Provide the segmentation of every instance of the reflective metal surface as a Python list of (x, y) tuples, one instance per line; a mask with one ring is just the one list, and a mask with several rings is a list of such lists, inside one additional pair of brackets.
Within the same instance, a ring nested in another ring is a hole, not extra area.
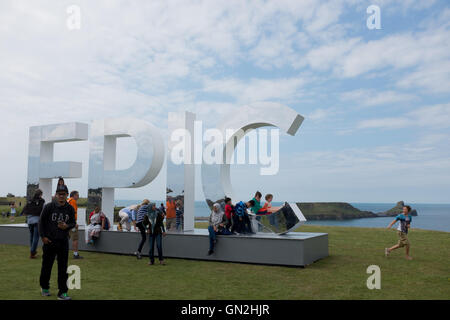
[(298, 207), (296, 203), (288, 203), (286, 202), (281, 209), (273, 213), (267, 215), (257, 216), (257, 219), (254, 220), (255, 224), (254, 231), (263, 232), (271, 232), (279, 234), (284, 234), (288, 232), (293, 231), (304, 223), (306, 219)]
[(166, 191), (167, 203), (168, 206), (177, 206), (183, 213), (183, 217), (182, 224), (178, 230), (172, 227), (169, 231), (187, 231), (194, 230), (195, 175), (195, 165), (193, 164), (194, 150), (194, 146), (193, 142), (194, 136), (194, 128), (195, 114), (189, 112), (175, 113), (170, 112), (168, 118), (168, 145)]
[[(164, 148), (164, 142), (157, 128), (142, 120), (128, 117), (126, 118), (97, 120), (92, 122), (90, 138), (89, 172), (88, 193), (88, 213), (98, 205), (112, 222), (114, 210), (114, 188), (134, 188), (143, 186), (154, 180), (161, 170), (164, 160), (165, 155)], [(123, 170), (116, 170), (116, 140), (121, 137), (133, 137), (137, 146), (137, 156), (135, 161), (131, 167)]]
[[(249, 195), (237, 195), (232, 187), (230, 173), (230, 163), (233, 152), (226, 152), (226, 149), (235, 151), (238, 141), (244, 137), (239, 134), (242, 130), (249, 132), (258, 128), (269, 126), (276, 127), (291, 135), (295, 135), (301, 124), (304, 118), (294, 110), (286, 106), (276, 103), (261, 102), (244, 106), (239, 109), (239, 114), (232, 113), (225, 116), (219, 121), (220, 125), (219, 129), (227, 140), (223, 144), (223, 164), (202, 164), (202, 185), (205, 198), (209, 206), (226, 196), (230, 197), (234, 203), (242, 200), (246, 201), (252, 197)], [(227, 136), (227, 129), (229, 131)]]
[[(202, 162), (202, 186), (206, 201), (210, 207), (217, 202), (224, 206), (223, 200), (225, 196), (232, 198), (233, 203), (243, 200), (247, 201), (252, 195), (236, 195), (233, 189), (230, 176), (230, 161), (239, 140), (243, 138), (241, 131), (250, 132), (262, 127), (270, 126), (279, 128), (288, 134), (295, 135), (304, 118), (291, 108), (275, 103), (256, 103), (240, 108), (238, 116), (234, 113), (225, 116), (219, 120), (220, 126), (218, 132), (224, 139), (206, 143), (202, 140), (203, 130), (195, 130), (195, 114), (189, 112), (177, 113), (169, 113), (168, 125), (169, 129), (167, 168), (167, 200), (177, 202), (184, 213), (184, 231), (194, 230), (195, 168), (196, 158), (204, 159), (203, 148), (209, 152), (213, 149), (215, 154), (219, 153), (220, 163), (210, 164)], [(111, 221), (113, 221), (114, 205), (114, 189), (142, 187), (155, 179), (161, 170), (165, 158), (164, 141), (156, 127), (142, 120), (126, 117), (128, 118), (97, 120), (92, 122), (90, 133), (89, 148), (88, 213), (99, 205)], [(67, 161), (53, 162), (53, 144), (61, 142), (88, 140), (88, 125), (81, 122), (30, 127), (27, 190), (27, 196), (31, 197), (37, 187), (43, 188), (45, 201), (51, 201), (51, 180), (60, 176), (71, 178), (81, 178), (81, 163)], [(302, 222), (304, 218), (297, 206), (286, 204), (283, 208), (268, 216), (263, 216), (254, 221), (260, 231), (277, 233), (281, 234), (294, 229)], [(119, 137), (133, 137), (137, 146), (137, 157), (132, 166), (123, 170), (116, 170), (116, 142)], [(196, 131), (201, 141), (194, 144)], [(176, 156), (177, 152), (183, 154), (184, 162)]]
[(54, 144), (57, 143), (88, 140), (88, 124), (74, 122), (72, 123), (64, 123), (41, 126), (34, 126), (29, 128), (29, 143), (28, 166), (27, 189), (27, 198), (31, 198), (38, 187), (43, 191), (43, 197), (47, 203), (51, 201), (52, 193), (52, 179), (61, 176), (65, 178), (81, 178), (82, 174), (82, 165), (80, 162), (64, 161), (53, 161), (54, 149)]

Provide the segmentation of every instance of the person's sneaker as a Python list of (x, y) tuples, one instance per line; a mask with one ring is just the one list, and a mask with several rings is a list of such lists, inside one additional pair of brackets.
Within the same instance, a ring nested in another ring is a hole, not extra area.
[(215, 252), (212, 250), (208, 250), (208, 256), (213, 254)]
[(165, 261), (163, 259), (161, 262), (160, 260), (160, 265), (166, 265)]
[(49, 289), (42, 289), (41, 287), (41, 295), (45, 297), (51, 296)]
[(389, 253), (389, 249), (387, 248), (385, 248), (385, 256), (388, 257), (390, 252)]
[(58, 294), (57, 297), (58, 300), (71, 300), (71, 299), (70, 295), (69, 297), (67, 293), (61, 293), (63, 294)]
[(150, 265), (154, 265), (154, 262), (151, 261), (147, 264)]
[(77, 255), (73, 255), (73, 259), (83, 259), (83, 257), (78, 254)]
[(135, 252), (135, 254), (138, 260), (142, 259), (142, 257), (140, 252)]

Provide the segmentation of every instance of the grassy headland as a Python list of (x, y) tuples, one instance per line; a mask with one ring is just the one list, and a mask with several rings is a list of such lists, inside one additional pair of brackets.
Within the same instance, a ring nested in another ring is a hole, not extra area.
[(371, 212), (367, 211), (362, 211), (358, 209), (347, 203), (335, 202), (318, 202), (316, 203), (297, 203), (297, 204), (306, 218), (309, 220), (339, 220), (361, 218), (376, 217), (377, 215)]
[[(400, 249), (392, 253), (389, 258), (384, 257), (384, 247), (391, 246), (398, 241), (394, 230), (367, 228), (304, 226), (297, 231), (310, 232), (325, 232), (329, 234), (329, 248), (330, 256), (304, 268), (299, 268), (185, 260), (181, 259), (167, 259), (167, 266), (147, 266), (147, 259), (139, 260), (132, 256), (83, 252), (84, 260), (69, 260), (69, 264), (78, 265), (81, 269), (81, 290), (72, 290), (68, 293), (75, 299), (392, 299), (396, 300), (417, 299), (448, 299), (450, 295), (450, 233), (412, 229), (410, 234), (412, 261), (404, 260), (404, 251)], [(28, 246), (0, 245), (0, 280), (2, 284), (0, 299), (43, 299), (39, 293), (39, 276), (41, 259), (29, 260)], [(365, 284), (369, 275), (366, 271), (369, 265), (378, 265), (381, 270), (381, 290), (369, 290)], [(56, 294), (56, 264), (51, 281), (52, 292)], [(206, 223), (197, 223), (196, 227), (205, 227)], [(126, 278), (119, 276), (127, 274)], [(136, 248), (129, 248), (131, 252)]]

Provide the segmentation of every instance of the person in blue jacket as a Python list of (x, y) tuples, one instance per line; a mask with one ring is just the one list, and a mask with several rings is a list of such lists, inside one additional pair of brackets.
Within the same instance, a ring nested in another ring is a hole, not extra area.
[(247, 209), (252, 208), (255, 204), (253, 200), (251, 200), (245, 203), (241, 201), (236, 204), (234, 209), (235, 213), (233, 217), (233, 221), (236, 225), (235, 229), (237, 233), (254, 233), (251, 228), (251, 224), (247, 211)]

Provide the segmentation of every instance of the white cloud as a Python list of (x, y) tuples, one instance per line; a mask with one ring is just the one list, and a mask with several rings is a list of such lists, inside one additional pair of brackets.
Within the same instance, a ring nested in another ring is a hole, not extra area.
[[(236, 191), (240, 194), (251, 194), (257, 188), (264, 193), (273, 193), (278, 201), (337, 201), (360, 202), (395, 202), (401, 200), (416, 202), (446, 202), (448, 198), (447, 194), (450, 186), (450, 156), (448, 148), (438, 148), (430, 146), (419, 147), (414, 144), (401, 144), (397, 145), (386, 145), (357, 148), (348, 148), (318, 151), (298, 152), (294, 154), (282, 154), (280, 160), (280, 170), (277, 176), (261, 177), (256, 174), (257, 169), (237, 168), (232, 171), (232, 179), (236, 186)], [(285, 181), (295, 181), (295, 192), (292, 192), (292, 184)], [(431, 195), (427, 190), (433, 190)]]
[(316, 9), (314, 13), (313, 17), (306, 26), (306, 30), (315, 34), (325, 29), (325, 28), (338, 22), (339, 18), (343, 11), (343, 1), (329, 1), (319, 5)]
[(386, 13), (390, 15), (400, 13), (404, 15), (408, 14), (411, 11), (416, 11), (425, 9), (430, 7), (434, 5), (436, 1), (434, 0), (426, 0), (422, 1), (412, 0), (368, 0), (364, 1), (358, 0), (347, 0), (347, 3), (351, 4), (357, 7), (359, 11), (365, 10), (369, 5), (378, 5), (382, 11), (382, 16)]
[(307, 81), (301, 77), (291, 77), (293, 78), (269, 79), (253, 79), (246, 81), (230, 78), (221, 80), (205, 79), (203, 90), (207, 92), (213, 92), (226, 94), (236, 99), (240, 104), (266, 100), (289, 101), (298, 101), (302, 94), (302, 88)]
[(413, 111), (408, 114), (409, 117), (417, 122), (419, 126), (429, 126), (435, 128), (443, 128), (450, 127), (450, 103), (445, 104), (441, 104), (432, 106), (423, 107)]
[(435, 146), (440, 144), (444, 144), (448, 146), (450, 142), (450, 135), (441, 133), (427, 133), (419, 138), (417, 142), (418, 145), (423, 146)]
[(371, 119), (361, 121), (357, 126), (358, 129), (378, 128), (392, 129), (396, 128), (415, 127), (444, 128), (450, 127), (450, 104), (439, 104), (441, 105), (426, 106), (407, 113), (401, 117), (395, 117)]
[(326, 71), (330, 69), (334, 69), (337, 64), (342, 60), (344, 56), (354, 48), (362, 40), (359, 38), (352, 38), (344, 40), (340, 40), (330, 44), (326, 44), (313, 49), (308, 52), (305, 56), (305, 62), (309, 64), (311, 68), (321, 71)]
[[(425, 91), (447, 93), (450, 82), (449, 78), (450, 68), (449, 62), (450, 58), (450, 29), (441, 25), (439, 27), (431, 26), (424, 31), (389, 34), (376, 40), (365, 41), (357, 37), (335, 40), (318, 46), (310, 50), (306, 55), (303, 63), (318, 71), (332, 71), (334, 76), (338, 78), (354, 78), (362, 76), (372, 76), (378, 72), (388, 70), (390, 78), (398, 79), (396, 84), (402, 88), (420, 88)], [(441, 15), (448, 15), (445, 10)], [(379, 74), (385, 76), (385, 72)]]
[(313, 111), (306, 116), (306, 119), (314, 121), (321, 121), (330, 118), (340, 112), (335, 109), (336, 108), (328, 108), (326, 109), (322, 108), (318, 108)]
[[(136, 116), (164, 128), (168, 111), (187, 110), (197, 112), (201, 117), (215, 121), (222, 115), (242, 104), (258, 100), (272, 100), (298, 106), (308, 98), (310, 105), (323, 102), (316, 99), (322, 92), (339, 94), (340, 84), (352, 79), (380, 77), (385, 85), (396, 84), (402, 91), (398, 92), (391, 88), (378, 91), (358, 92), (370, 96), (361, 103), (366, 106), (413, 101), (411, 90), (421, 89), (426, 93), (448, 94), (449, 27), (447, 9), (438, 18), (399, 34), (384, 31), (377, 40), (368, 41), (363, 33), (356, 32), (358, 24), (365, 25), (362, 18), (344, 17), (347, 8), (354, 12), (360, 5), (363, 18), (366, 4), (359, 1), (286, 1), (153, 1), (129, 3), (108, 1), (78, 1), (81, 11), (81, 30), (68, 31), (66, 27), (66, 8), (72, 1), (0, 1), (0, 115), (3, 121), (0, 130), (4, 150), (14, 150), (3, 155), (0, 176), (11, 183), (0, 185), (0, 192), (23, 193), (25, 187), (27, 143), (27, 128), (32, 125), (69, 121), (87, 121), (107, 117)], [(374, 119), (362, 126), (377, 128), (404, 126), (415, 123), (423, 127), (447, 127), (446, 109), (437, 108), (417, 113), (406, 113), (404, 119), (394, 114), (388, 119)], [(425, 2), (380, 1), (384, 15), (384, 7), (415, 10)], [(339, 111), (334, 108), (319, 108), (310, 113), (310, 118), (318, 122)]]
[(392, 35), (379, 40), (375, 40), (355, 46), (349, 53), (336, 62), (337, 66), (333, 69), (344, 77), (354, 77), (371, 71), (388, 67), (398, 69), (418, 66), (425, 61), (438, 61), (449, 58), (448, 44), (442, 41), (449, 36), (449, 32), (442, 32), (438, 33), (430, 32), (425, 33)]
[(393, 118), (385, 118), (375, 119), (365, 120), (361, 121), (358, 125), (358, 129), (381, 128), (393, 129), (397, 128), (401, 128), (413, 125), (414, 124), (412, 120), (410, 119), (391, 117)]
[(425, 91), (433, 93), (450, 93), (450, 60), (433, 63), (418, 67), (415, 71), (405, 76), (397, 82), (397, 85), (402, 88), (421, 88)]
[(341, 99), (350, 103), (353, 105), (364, 106), (368, 107), (380, 105), (392, 104), (411, 101), (415, 99), (415, 96), (407, 93), (403, 93), (391, 90), (383, 91), (377, 90), (360, 89), (352, 91), (341, 93)]

